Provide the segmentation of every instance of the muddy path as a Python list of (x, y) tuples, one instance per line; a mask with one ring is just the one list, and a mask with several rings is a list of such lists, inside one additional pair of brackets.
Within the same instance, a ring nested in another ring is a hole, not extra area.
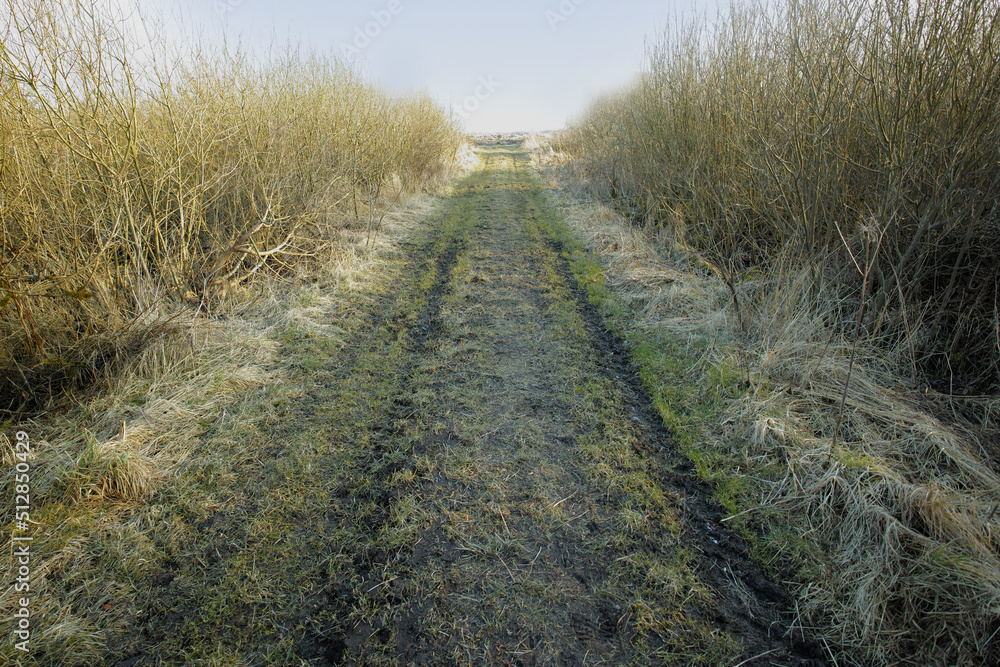
[(273, 418), (256, 422), (247, 437), (257, 443), (257, 452), (222, 475), (205, 472), (197, 483), (222, 500), (210, 515), (189, 515), (186, 547), (166, 560), (161, 575), (139, 584), (146, 602), (139, 623), (117, 652), (130, 658), (119, 664), (180, 664), (191, 658), (214, 664), (363, 665), (646, 665), (819, 665), (817, 647), (787, 631), (789, 603), (721, 524), (720, 510), (671, 441), (621, 348), (576, 286), (551, 228), (558, 215), (516, 145), (484, 146), (484, 166), (458, 185), (453, 196), (408, 247), (408, 256), (386, 279), (342, 350), (317, 338), (286, 341), (304, 388), (298, 399), (275, 404)]

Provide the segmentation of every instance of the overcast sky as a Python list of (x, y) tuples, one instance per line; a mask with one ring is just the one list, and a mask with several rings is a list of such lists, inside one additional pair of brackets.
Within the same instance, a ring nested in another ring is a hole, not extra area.
[(395, 93), (426, 90), (444, 105), (451, 105), (469, 132), (559, 129), (595, 96), (626, 84), (642, 67), (646, 38), (657, 35), (668, 23), (697, 11), (715, 13), (714, 4), (685, 0), (144, 0), (145, 6), (168, 14), (171, 22), (164, 33), (178, 39), (178, 25), (211, 40), (237, 40), (264, 53), (269, 46), (279, 47), (292, 42), (316, 51), (348, 56), (372, 79)]

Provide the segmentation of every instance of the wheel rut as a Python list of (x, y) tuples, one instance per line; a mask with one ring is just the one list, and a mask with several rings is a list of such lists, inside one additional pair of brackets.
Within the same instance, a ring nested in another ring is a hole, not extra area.
[(728, 532), (708, 489), (677, 450), (619, 341), (576, 283), (564, 248), (550, 230), (558, 215), (516, 144), (483, 147), (486, 164), (460, 183), (412, 239), (362, 310), (346, 343), (296, 336), (286, 346), (302, 391), (259, 427), (245, 427), (256, 448), (221, 478), (210, 469), (202, 477), (206, 489), (220, 484), (216, 515), (174, 519), (189, 535), (165, 584), (149, 583), (134, 652), (149, 664), (174, 664), (194, 646), (215, 646), (253, 665), (815, 665), (818, 646), (788, 633), (788, 600), (749, 558), (745, 546)]
[(379, 509), (366, 513), (367, 535), (356, 545), (349, 578), (332, 582), (315, 596), (332, 620), (303, 638), (302, 649), (318, 664), (500, 664), (537, 665), (628, 664), (814, 664), (815, 646), (787, 636), (785, 596), (747, 557), (745, 547), (724, 529), (720, 510), (671, 441), (624, 350), (576, 285), (559, 243), (545, 236), (540, 220), (553, 213), (539, 186), (529, 181), (522, 156), (506, 148), (488, 152), (488, 167), (457, 192), (451, 222), (424, 250), (434, 257), (413, 278), (423, 283), (421, 308), (403, 318), (397, 337), (405, 354), (395, 367), (397, 392), (370, 426), (376, 444), (336, 493), (342, 501), (363, 498)]

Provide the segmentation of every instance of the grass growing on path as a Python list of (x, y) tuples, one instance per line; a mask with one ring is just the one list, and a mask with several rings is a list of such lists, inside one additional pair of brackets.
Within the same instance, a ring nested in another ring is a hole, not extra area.
[[(263, 388), (224, 418), (206, 424), (201, 446), (133, 517), (149, 547), (130, 579), (132, 608), (106, 638), (108, 660), (139, 659), (136, 664), (591, 664), (734, 664), (763, 652), (778, 664), (799, 664), (781, 637), (783, 597), (747, 559), (679, 454), (621, 350), (585, 299), (585, 290), (601, 290), (601, 274), (573, 273), (565, 255), (572, 237), (557, 234), (558, 216), (517, 146), (498, 145), (481, 150), (482, 164), (409, 238), (400, 254), (382, 266), (353, 312), (286, 326), (275, 334), (287, 366), (282, 385)], [(92, 553), (112, 570), (120, 567), (106, 545), (91, 543)]]

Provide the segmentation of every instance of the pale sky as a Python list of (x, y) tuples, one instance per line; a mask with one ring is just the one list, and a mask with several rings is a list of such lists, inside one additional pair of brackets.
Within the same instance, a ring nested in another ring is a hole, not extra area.
[(349, 56), (373, 81), (396, 93), (427, 90), (438, 102), (452, 107), (468, 132), (556, 130), (585, 109), (590, 99), (628, 83), (642, 67), (646, 38), (656, 36), (668, 24), (696, 12), (715, 14), (714, 2), (679, 0), (359, 0), (141, 0), (145, 6), (167, 14), (174, 25), (166, 27), (164, 35), (180, 35), (177, 24), (210, 40), (238, 40), (264, 54), (269, 46), (279, 49), (290, 42), (315, 51)]

